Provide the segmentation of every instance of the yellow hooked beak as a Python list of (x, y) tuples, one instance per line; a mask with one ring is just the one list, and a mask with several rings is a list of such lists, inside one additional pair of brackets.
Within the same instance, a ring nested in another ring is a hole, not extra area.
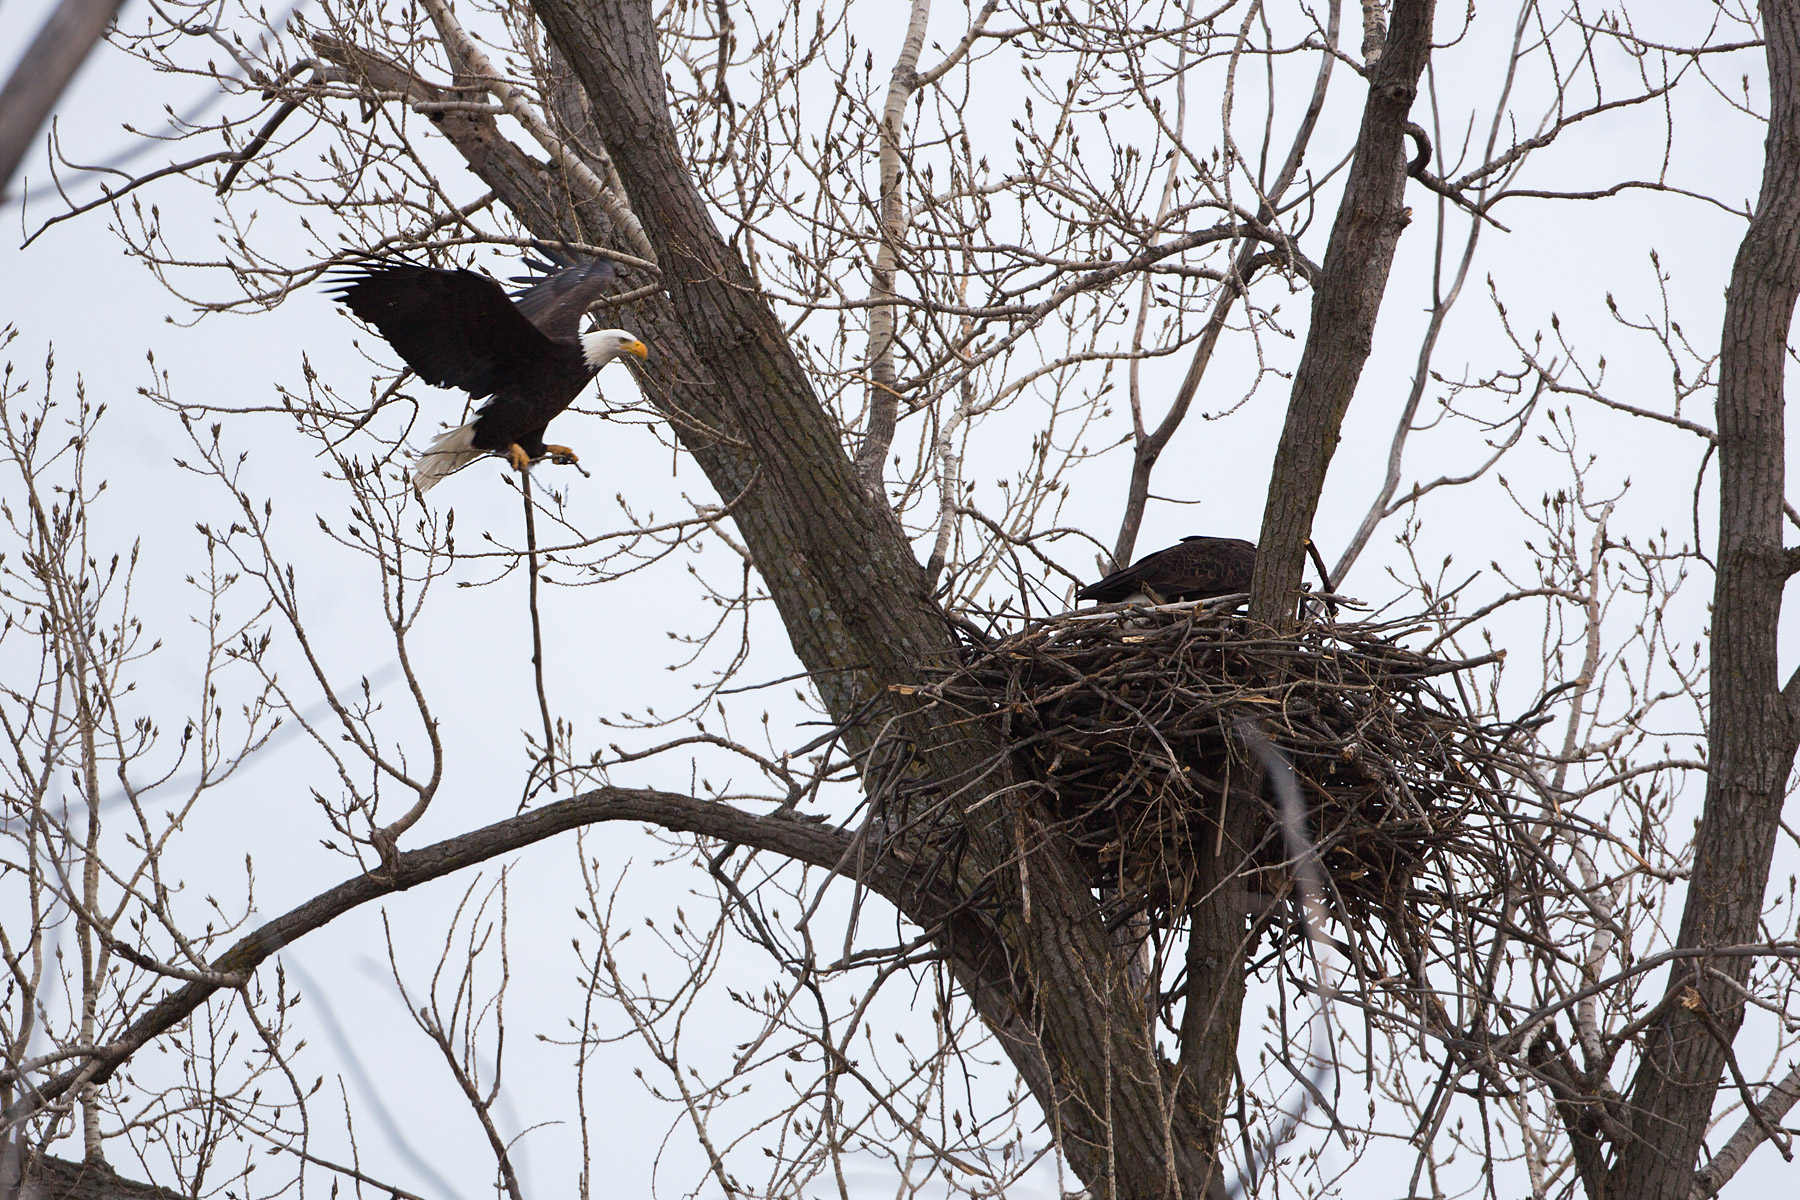
[(648, 353), (647, 345), (642, 340), (633, 340), (623, 344), (620, 348), (621, 352), (633, 355), (642, 360), (647, 359)]

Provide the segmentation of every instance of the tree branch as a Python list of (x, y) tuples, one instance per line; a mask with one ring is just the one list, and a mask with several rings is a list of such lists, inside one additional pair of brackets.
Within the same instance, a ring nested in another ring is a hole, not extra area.
[(867, 351), (865, 360), (867, 417), (863, 441), (857, 452), (856, 465), (865, 487), (875, 496), (882, 495), (885, 460), (897, 425), (899, 401), (898, 378), (894, 363), (896, 314), (894, 282), (905, 225), (900, 189), (901, 173), (900, 145), (907, 103), (920, 82), (916, 67), (923, 46), (930, 13), (930, 0), (913, 0), (907, 32), (891, 72), (888, 92), (879, 128), (879, 189), (877, 223), (879, 238), (871, 280)]
[(1407, 168), (1405, 127), (1430, 47), (1435, 0), (1395, 0), (1385, 46), (1373, 69), (1358, 142), (1318, 282), (1307, 340), (1292, 388), (1286, 421), (1273, 465), (1250, 606), (1251, 616), (1279, 628), (1293, 622), (1303, 567), (1303, 553), (1347, 410), (1372, 346), (1375, 323), (1400, 235), (1411, 217), (1403, 202)]
[[(22, 1095), (0, 1117), (0, 1130), (10, 1129), (38, 1109), (81, 1087), (100, 1084), (151, 1040), (175, 1027), (228, 984), (222, 977), (247, 975), (279, 950), (367, 903), (540, 842), (570, 829), (610, 821), (636, 821), (767, 850), (826, 870), (838, 868), (850, 848), (850, 835), (833, 827), (789, 817), (760, 816), (714, 802), (660, 791), (601, 788), (417, 850), (395, 853), (389, 866), (344, 881), (246, 935), (209, 965), (220, 979), (197, 980), (164, 996), (114, 1040), (98, 1048), (84, 1065), (63, 1072), (35, 1087), (22, 1086)], [(877, 877), (869, 886), (899, 890), (899, 880)]]
[(1696, 1172), (1688, 1200), (1707, 1200), (1719, 1191), (1747, 1161), (1751, 1153), (1768, 1138), (1767, 1123), (1781, 1121), (1800, 1099), (1800, 1064), (1779, 1081), (1771, 1085), (1769, 1093), (1758, 1103), (1764, 1120), (1759, 1122), (1755, 1114), (1749, 1115), (1713, 1158)]
[(123, 0), (62, 0), (18, 61), (0, 94), (0, 197), (4, 197), (9, 182), (59, 97), (120, 9)]
[(622, 193), (614, 173), (610, 182), (602, 179), (552, 132), (539, 113), (499, 73), (450, 12), (445, 0), (423, 0), (449, 51), (468, 71), (527, 130), (557, 165), (565, 169), (590, 197), (602, 203), (616, 228), (638, 256), (655, 263), (656, 253)]
[[(1718, 394), (1719, 530), (1709, 674), (1712, 684), (1706, 794), (1677, 944), (1701, 948), (1748, 941), (1756, 934), (1796, 745), (1796, 724), (1784, 699), (1779, 672), (1779, 627), (1783, 590), (1788, 577), (1781, 538), (1785, 489), (1785, 359), (1800, 283), (1800, 0), (1766, 0), (1761, 6), (1771, 93), (1764, 173), (1758, 203), (1733, 266), (1721, 339)], [(1618, 1150), (1606, 1193), (1650, 1200), (1685, 1200), (1694, 1185), (1694, 1171), (1731, 1044), (1744, 1018), (1741, 985), (1749, 971), (1749, 960), (1721, 960), (1710, 971), (1672, 974), (1666, 996), (1691, 987), (1694, 995), (1666, 1005), (1646, 1031), (1632, 1092), (1632, 1137)]]
[[(1151, 476), (1160, 456), (1183, 423), (1201, 383), (1232, 305), (1247, 286), (1265, 252), (1249, 243), (1240, 249), (1231, 274), (1220, 288), (1186, 374), (1169, 409), (1154, 431), (1145, 433), (1135, 388), (1137, 363), (1133, 362), (1133, 421), (1135, 440), (1132, 474), (1128, 487), (1126, 507), (1112, 555), (1115, 569), (1130, 563), (1150, 495)], [(1341, 0), (1330, 0), (1325, 45), (1315, 77), (1313, 91), (1278, 176), (1263, 198), (1258, 218), (1271, 222), (1279, 201), (1298, 174), (1323, 109), (1333, 71), (1341, 23)], [(1169, 171), (1173, 181), (1177, 160), (1172, 156)]]

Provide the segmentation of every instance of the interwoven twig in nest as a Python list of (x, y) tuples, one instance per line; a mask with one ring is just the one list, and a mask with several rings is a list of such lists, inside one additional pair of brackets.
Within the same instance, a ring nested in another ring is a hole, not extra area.
[[(1213, 851), (1223, 804), (1266, 804), (1256, 759), (1242, 732), (1247, 724), (1286, 755), (1295, 770), (1340, 918), (1363, 932), (1414, 944), (1401, 954), (1418, 966), (1414, 938), (1454, 893), (1464, 904), (1501, 891), (1508, 873), (1505, 746), (1442, 686), (1451, 674), (1494, 659), (1439, 660), (1400, 645), (1408, 624), (1313, 622), (1282, 636), (1229, 611), (1203, 607), (1071, 617), (1041, 622), (975, 652), (964, 666), (924, 685), (921, 692), (998, 725), (1015, 752), (1015, 775), (1036, 782), (1107, 903), (1168, 920), (1178, 916), (1197, 862)], [(1262, 892), (1277, 896), (1287, 890), (1279, 838), (1272, 838), (1259, 862)]]

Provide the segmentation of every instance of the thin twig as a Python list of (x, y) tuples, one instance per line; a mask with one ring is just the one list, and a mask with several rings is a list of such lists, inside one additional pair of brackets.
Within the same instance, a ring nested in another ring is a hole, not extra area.
[(532, 660), (537, 698), (545, 736), (542, 764), (551, 792), (557, 792), (556, 774), (554, 765), (555, 731), (547, 699), (538, 594), (538, 558), (530, 468), (528, 463), (520, 472), (520, 488), (523, 501), (529, 575), (528, 590), (532, 637)]

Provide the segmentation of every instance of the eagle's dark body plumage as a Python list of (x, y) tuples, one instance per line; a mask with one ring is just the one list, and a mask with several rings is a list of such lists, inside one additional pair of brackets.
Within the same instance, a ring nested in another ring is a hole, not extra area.
[(388, 258), (352, 268), (334, 277), (332, 293), (358, 317), (376, 329), (422, 380), (431, 385), (462, 390), (475, 400), (487, 400), (474, 421), (438, 439), (422, 458), (418, 481), (421, 492), (464, 463), (489, 452), (510, 456), (515, 465), (553, 453), (573, 459), (566, 447), (545, 445), (546, 425), (570, 405), (606, 361), (624, 352), (644, 357), (643, 344), (621, 329), (581, 336), (581, 318), (615, 280), (615, 270), (608, 260), (595, 260), (562, 267), (510, 297), (499, 281), (466, 269), (440, 269)]
[(1139, 599), (1167, 603), (1248, 592), (1253, 578), (1257, 553), (1256, 544), (1237, 538), (1190, 536), (1173, 546), (1156, 551), (1078, 591), (1075, 598), (1105, 603)]

